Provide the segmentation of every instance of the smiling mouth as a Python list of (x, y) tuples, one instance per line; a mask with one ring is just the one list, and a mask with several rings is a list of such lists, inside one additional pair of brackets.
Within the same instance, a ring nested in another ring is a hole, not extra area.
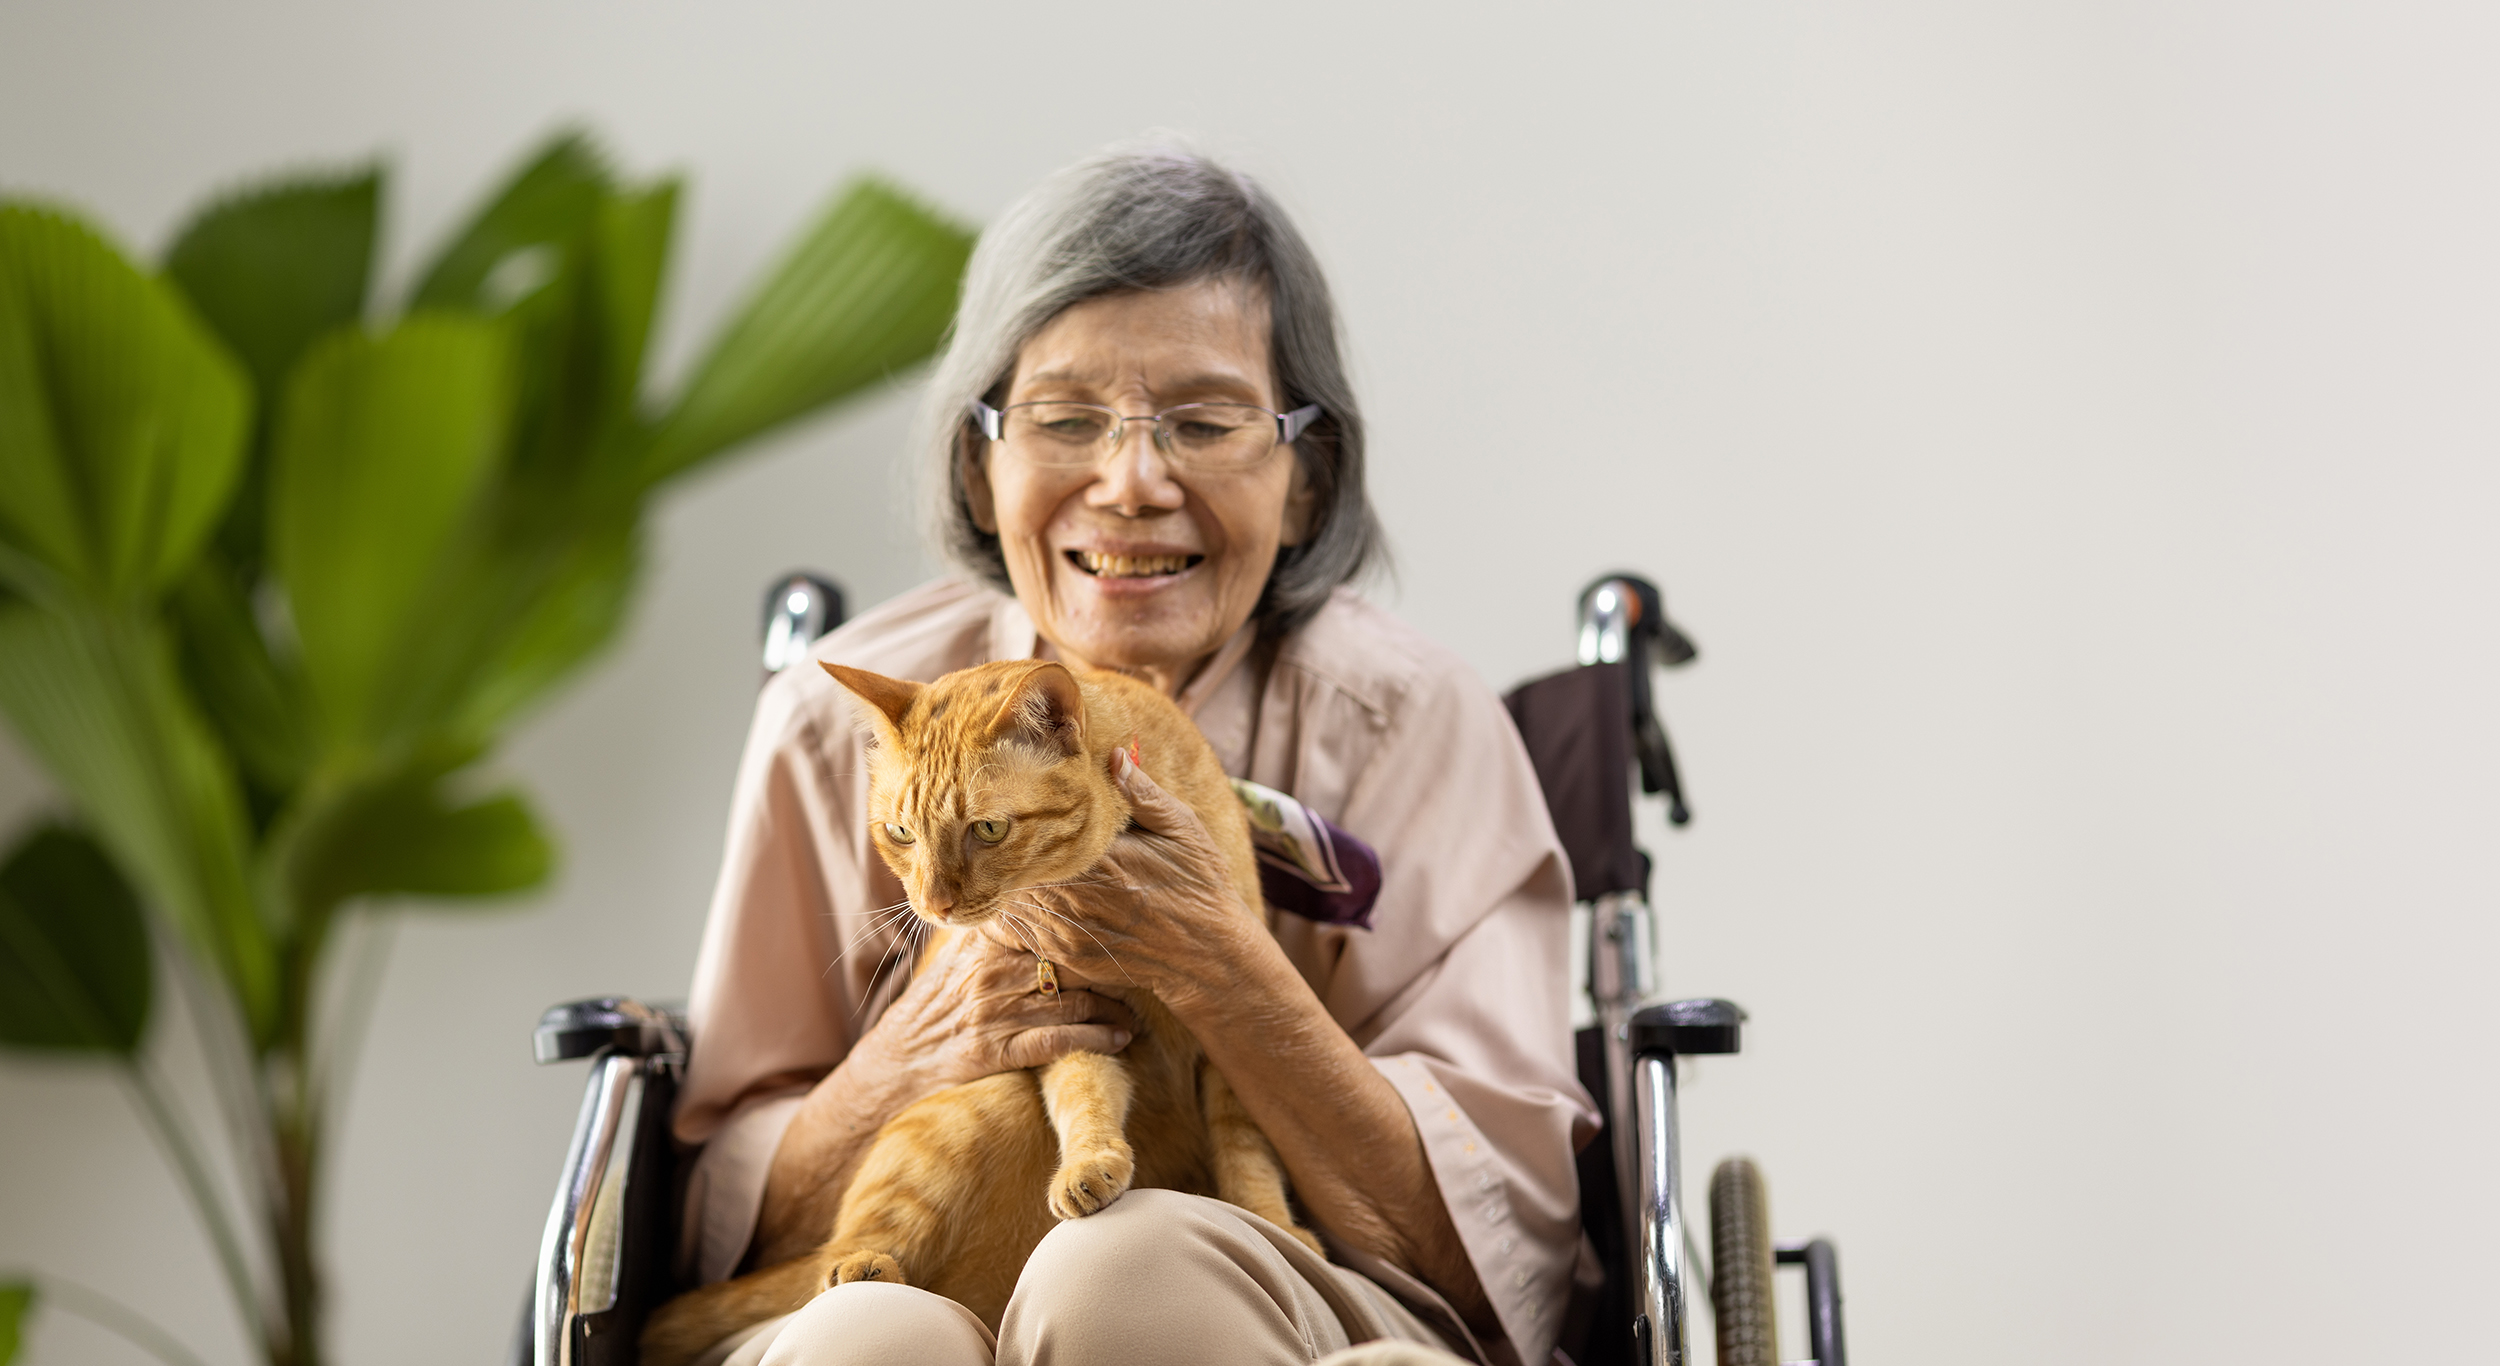
[(1080, 550), (1065, 551), (1067, 561), (1086, 574), (1100, 578), (1136, 579), (1178, 574), (1201, 563), (1205, 557), (1197, 554), (1136, 556), (1112, 555)]

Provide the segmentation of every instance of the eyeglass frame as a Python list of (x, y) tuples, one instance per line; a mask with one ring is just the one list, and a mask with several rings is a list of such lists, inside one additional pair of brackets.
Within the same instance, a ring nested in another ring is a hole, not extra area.
[(1278, 445), (1289, 445), (1323, 415), (1322, 405), (1311, 403), (1282, 414), (1254, 404), (1225, 401), (1210, 401), (1175, 405), (1151, 415), (1129, 416), (1105, 405), (1063, 400), (1036, 400), (996, 407), (976, 397), (967, 408), (985, 439), (1003, 442), (1004, 414), (1014, 408), (1051, 405), (1083, 407), (1110, 414), (1116, 422), (1104, 450), (1117, 450), (1124, 441), (1129, 421), (1146, 421), (1155, 424), (1155, 444), (1168, 458), (1175, 454), (1165, 443), (1168, 429), (1162, 425), (1168, 415), (1192, 408), (1221, 407), (1246, 408), (1268, 414), (1277, 424)]

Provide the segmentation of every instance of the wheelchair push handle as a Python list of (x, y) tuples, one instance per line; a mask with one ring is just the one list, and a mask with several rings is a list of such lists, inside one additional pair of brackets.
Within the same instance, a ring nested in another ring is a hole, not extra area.
[(839, 585), (822, 574), (796, 569), (775, 580), (767, 590), (763, 606), (762, 641), (762, 665), (767, 678), (804, 658), (814, 640), (845, 623), (847, 602)]
[(1628, 662), (1633, 747), (1644, 793), (1666, 795), (1670, 823), (1682, 827), (1691, 819), (1670, 743), (1656, 712), (1649, 677), (1652, 667), (1679, 667), (1698, 658), (1697, 645), (1665, 615), (1662, 593), (1652, 582), (1632, 574), (1611, 574), (1590, 584), (1580, 595), (1578, 658), (1581, 665)]

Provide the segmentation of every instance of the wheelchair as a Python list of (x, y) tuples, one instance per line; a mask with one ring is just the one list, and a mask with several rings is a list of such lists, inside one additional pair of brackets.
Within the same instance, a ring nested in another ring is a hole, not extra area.
[[(1761, 1174), (1744, 1158), (1721, 1163), (1710, 1182), (1710, 1263), (1687, 1221), (1676, 1121), (1677, 1058), (1738, 1052), (1745, 1015), (1733, 1002), (1705, 998), (1653, 1004), (1655, 924), (1647, 893), (1650, 859), (1634, 842), (1632, 781), (1666, 801), (1671, 824), (1689, 820), (1671, 748), (1651, 700), (1651, 670), (1693, 660), (1695, 647), (1667, 618), (1656, 586), (1624, 573), (1597, 580), (1580, 595), (1578, 666), (1522, 685), (1504, 699), (1532, 759), (1589, 919), (1588, 990), (1596, 1023), (1575, 1033), (1578, 1077), (1602, 1112), (1605, 1129), (1578, 1156), (1584, 1240), (1604, 1278), (1592, 1294), (1582, 1286), (1555, 1357), (1558, 1366), (1688, 1366), (1688, 1287), (1700, 1286), (1712, 1303), (1719, 1366), (1777, 1366), (1773, 1266), (1802, 1267), (1810, 1357), (1791, 1366), (1846, 1366), (1836, 1249), (1828, 1239), (1772, 1243)], [(682, 1012), (625, 998), (597, 998), (549, 1008), (533, 1034), (539, 1064), (588, 1058), (590, 1074), (547, 1223), (513, 1355), (516, 1366), (636, 1366), (643, 1318), (673, 1295), (681, 1186), (669, 1124), (690, 1038)], [(809, 644), (844, 620), (841, 591), (822, 577), (797, 573), (773, 584), (764, 602), (764, 676), (804, 659)]]

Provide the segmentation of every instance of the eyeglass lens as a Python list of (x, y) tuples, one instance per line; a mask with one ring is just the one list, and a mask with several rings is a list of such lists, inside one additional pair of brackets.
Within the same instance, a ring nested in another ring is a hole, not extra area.
[(1187, 463), (1210, 467), (1240, 466), (1256, 463), (1276, 445), (1277, 417), (1261, 407), (1231, 404), (1192, 404), (1169, 409), (1153, 417), (1123, 418), (1107, 408), (1077, 403), (1041, 402), (1013, 405), (1003, 410), (1001, 439), (1022, 457), (1044, 465), (1085, 465), (1097, 461), (1128, 422), (1153, 422), (1155, 444), (1169, 456)]

